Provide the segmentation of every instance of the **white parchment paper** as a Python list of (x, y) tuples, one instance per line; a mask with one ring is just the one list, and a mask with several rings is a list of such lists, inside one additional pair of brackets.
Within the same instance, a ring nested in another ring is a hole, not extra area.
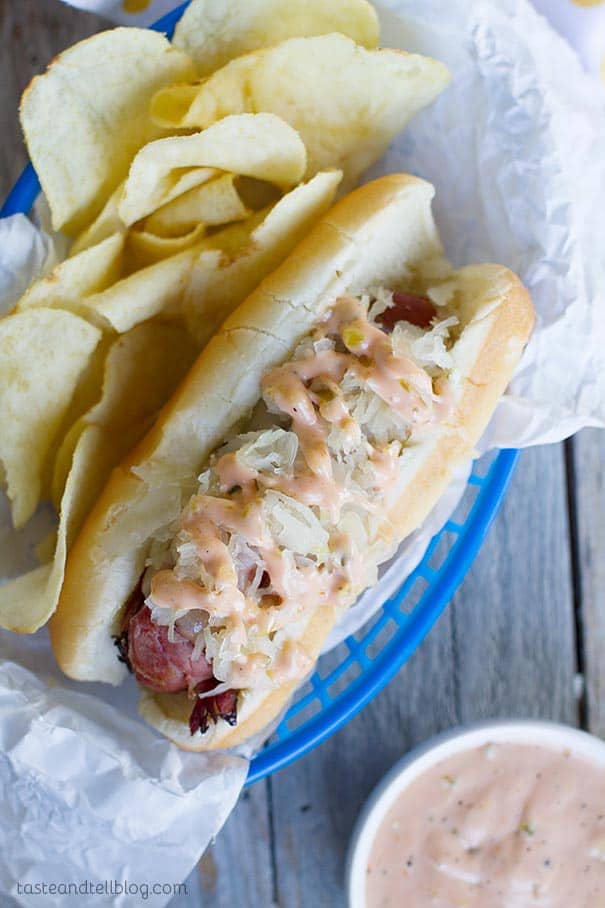
[[(383, 44), (431, 54), (449, 64), (454, 82), (438, 102), (418, 117), (370, 175), (408, 169), (436, 183), (435, 213), (448, 254), (456, 266), (473, 261), (498, 261), (516, 270), (531, 289), (538, 316), (537, 328), (522, 363), (483, 440), (482, 449), (557, 441), (585, 426), (605, 425), (605, 320), (602, 316), (605, 292), (605, 121), (603, 95), (596, 81), (585, 73), (570, 48), (524, 0), (388, 0), (382, 11)], [(28, 639), (0, 632), (0, 885), (24, 905), (74, 905), (73, 899), (59, 895), (39, 901), (17, 895), (17, 882), (47, 880), (70, 881), (120, 879), (166, 882), (184, 878), (232, 808), (245, 777), (247, 762), (240, 756), (207, 757), (182, 753), (156, 736), (136, 719), (134, 684), (117, 690), (67, 683), (53, 664), (45, 631)], [(38, 272), (48, 266), (52, 243), (20, 215), (0, 222), (0, 311), (9, 307)], [(426, 525), (408, 540), (375, 589), (364, 596), (331, 637), (330, 646), (356, 629), (405, 578), (456, 504), (465, 485), (466, 472), (463, 468)], [(28, 531), (17, 534), (8, 525), (6, 509), (0, 508), (0, 575), (9, 576), (32, 564), (32, 545), (49, 519), (43, 510)], [(127, 906), (141, 904), (139, 896), (92, 896), (87, 904)], [(150, 905), (164, 905), (169, 896), (157, 895)], [(100, 8), (94, 1), (76, 5)]]

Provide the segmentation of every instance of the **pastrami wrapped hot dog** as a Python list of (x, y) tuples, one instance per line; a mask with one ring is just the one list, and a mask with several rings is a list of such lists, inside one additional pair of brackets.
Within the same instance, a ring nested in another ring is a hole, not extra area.
[(443, 257), (430, 210), (433, 189), (428, 183), (406, 175), (390, 175), (358, 189), (333, 208), (283, 265), (261, 284), (212, 339), (150, 433), (111, 478), (70, 555), (60, 605), (51, 625), (53, 648), (63, 671), (75, 678), (119, 683), (129, 667), (142, 688), (141, 710), (146, 719), (181, 746), (199, 750), (237, 745), (269, 724), (310, 671), (332, 626), (364, 589), (376, 582), (377, 568), (425, 518), (449, 482), (453, 468), (471, 454), (520, 357), (534, 320), (529, 296), (517, 277), (499, 265), (472, 266), (453, 272)]

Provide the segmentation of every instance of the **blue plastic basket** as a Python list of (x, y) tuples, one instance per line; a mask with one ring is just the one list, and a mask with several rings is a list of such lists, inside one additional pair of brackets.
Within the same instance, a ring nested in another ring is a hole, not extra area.
[[(455, 593), (474, 559), (503, 498), (520, 452), (513, 450), (503, 450), (476, 461), (462, 500), (453, 516), (431, 541), (421, 562), (400, 588), (359, 631), (320, 659), (317, 670), (297, 696), (268, 745), (251, 763), (247, 784), (257, 781), (284, 767), (309, 751), (344, 725), (381, 691), (418, 647)], [(41, 188), (32, 165), (28, 164), (13, 188), (0, 212), (0, 217), (30, 211)], [(171, 34), (188, 2), (151, 26), (156, 30)]]

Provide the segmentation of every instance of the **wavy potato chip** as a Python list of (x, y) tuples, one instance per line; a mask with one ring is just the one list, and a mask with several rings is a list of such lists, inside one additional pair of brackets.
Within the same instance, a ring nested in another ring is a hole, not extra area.
[(56, 609), (63, 581), (67, 554), (78, 531), (113, 468), (148, 429), (150, 421), (167, 399), (195, 358), (195, 349), (187, 333), (182, 329), (166, 325), (150, 324), (141, 326), (115, 342), (107, 358), (102, 398), (73, 429), (65, 464), (67, 468), (63, 488), (59, 496), (59, 522), (53, 561), (0, 585), (0, 627), (23, 633), (33, 633), (46, 622)]
[[(223, 319), (256, 285), (271, 270), (283, 259), (309, 228), (317, 217), (330, 207), (341, 173), (333, 171), (316, 175), (316, 179), (293, 190), (277, 203), (270, 212), (257, 212), (246, 220), (232, 224), (184, 251), (134, 272), (103, 291), (83, 298), (78, 310), (98, 326), (124, 333), (140, 323), (158, 316), (173, 318), (179, 316), (184, 303), (188, 324), (199, 341), (203, 343)], [(193, 268), (200, 278), (204, 275), (204, 295), (197, 295), (197, 280), (193, 275)], [(227, 266), (233, 263), (233, 268), (227, 272)]]
[(0, 438), (0, 461), (3, 465), (14, 525), (19, 528), (31, 517), (39, 501), (44, 466), (62, 420), (69, 406), (79, 379), (101, 337), (100, 331), (74, 314), (58, 309), (39, 308), (13, 314), (0, 321), (0, 424), (3, 428)]
[(120, 217), (126, 225), (131, 225), (163, 205), (173, 197), (175, 184), (185, 176), (183, 170), (189, 168), (210, 168), (269, 181), (284, 189), (299, 182), (305, 172), (306, 156), (304, 144), (295, 130), (281, 119), (271, 114), (247, 114), (236, 116), (226, 116), (201, 133), (160, 139), (147, 145), (139, 151), (132, 162), (119, 206)]
[(53, 560), (57, 545), (58, 533), (56, 527), (45, 535), (36, 545), (34, 550), (36, 557), (41, 564), (45, 564)]
[(189, 191), (163, 206), (144, 220), (141, 227), (136, 226), (130, 230), (126, 241), (127, 257), (131, 271), (142, 268), (174, 255), (199, 243), (205, 235), (207, 227), (214, 227), (247, 219), (253, 212), (245, 206), (235, 185), (236, 175), (225, 174)]
[(46, 276), (34, 282), (17, 303), (17, 312), (36, 307), (52, 308), (56, 307), (78, 312), (81, 298), (106, 288), (117, 281), (122, 273), (124, 240), (123, 234), (117, 233), (104, 239), (99, 243), (60, 263)]
[(290, 37), (314, 36), (334, 32), (346, 34), (359, 44), (372, 48), (378, 46), (379, 28), (376, 12), (367, 0), (261, 0), (193, 0), (176, 26), (173, 44), (188, 53), (195, 60), (200, 75), (206, 76), (235, 58), (251, 51), (276, 44)]
[(247, 218), (252, 212), (244, 203), (240, 195), (236, 182), (238, 178), (235, 174), (225, 174), (202, 185), (190, 190), (157, 210), (146, 219), (144, 225), (145, 231), (163, 237), (174, 237), (183, 235), (201, 223), (207, 226), (219, 226)]
[(0, 628), (20, 633), (32, 633), (45, 623), (47, 607), (46, 600), (46, 592), (50, 584), (50, 579), (53, 572), (53, 565), (49, 563), (40, 566), (22, 575), (8, 580), (0, 586)]
[(51, 209), (53, 228), (74, 235), (91, 222), (126, 175), (133, 156), (142, 146), (163, 134), (149, 118), (149, 103), (154, 93), (163, 86), (195, 78), (195, 67), (188, 56), (172, 46), (164, 36), (146, 29), (116, 28), (93, 36), (69, 48), (56, 58), (45, 73), (34, 78), (21, 98), (20, 118), (30, 156)]
[(58, 509), (66, 485), (74, 450), (87, 426), (94, 425), (106, 432), (111, 458), (107, 458), (103, 473), (105, 479), (110, 470), (139, 439), (189, 368), (196, 356), (197, 348), (187, 331), (179, 326), (150, 322), (137, 327), (113, 341), (105, 360), (101, 395), (92, 407), (74, 424), (65, 436), (55, 461), (52, 485), (52, 499)]
[(213, 250), (223, 255), (234, 257), (241, 253), (249, 243), (251, 234), (266, 216), (268, 209), (267, 210), (257, 211), (244, 221), (233, 223), (208, 236), (200, 246), (200, 252)]
[[(42, 475), (41, 499), (52, 498), (52, 482), (56, 461), (63, 446), (65, 437), (71, 428), (98, 400), (102, 390), (105, 360), (114, 338), (113, 333), (103, 335), (79, 377), (70, 403), (62, 418), (53, 443), (48, 453)], [(60, 498), (55, 508), (59, 509)], [(69, 455), (70, 460), (73, 452), (73, 448)]]
[(113, 235), (123, 234), (126, 228), (119, 216), (118, 208), (124, 184), (124, 180), (110, 196), (102, 210), (91, 224), (75, 238), (69, 249), (69, 258), (74, 257), (93, 246), (95, 246)]
[(134, 272), (101, 292), (86, 297), (81, 300), (79, 311), (89, 320), (105, 330), (111, 329), (121, 334), (128, 331), (140, 323), (160, 315), (169, 318), (178, 315), (184, 292), (188, 284), (191, 269), (200, 250), (204, 243), (204, 239), (199, 244)]
[(180, 236), (168, 237), (161, 236), (144, 230), (132, 229), (129, 233), (127, 242), (128, 258), (133, 271), (139, 270), (175, 255), (200, 243), (206, 233), (205, 224), (199, 224), (187, 233)]
[(137, 327), (114, 341), (106, 360), (102, 396), (98, 403), (89, 410), (85, 417), (87, 422), (103, 426), (119, 433), (130, 425), (145, 423), (155, 415), (192, 364), (197, 352), (196, 347), (185, 329), (179, 326), (152, 322)]
[(332, 204), (342, 175), (338, 170), (318, 174), (307, 183), (299, 186), (286, 195), (269, 210), (251, 218), (251, 228), (247, 241), (241, 233), (232, 237), (235, 242), (229, 243), (222, 237), (222, 247), (200, 251), (192, 270), (184, 306), (188, 326), (200, 346), (204, 345), (222, 321), (290, 252)]
[(104, 481), (102, 467), (107, 460), (108, 440), (100, 429), (89, 425), (79, 439), (73, 454), (68, 480), (61, 502), (56, 546), (52, 562), (11, 580), (0, 586), (0, 627), (21, 633), (33, 633), (45, 624), (56, 608), (63, 582), (67, 552), (80, 526), (102, 487)]
[(195, 167), (172, 175), (171, 184), (165, 193), (163, 204), (166, 204), (192, 189), (209, 181), (214, 179), (219, 175), (219, 171), (213, 167)]
[[(113, 233), (124, 233), (127, 229), (119, 214), (119, 206), (124, 189), (125, 181), (123, 181), (109, 198), (103, 209), (92, 224), (75, 239), (69, 250), (69, 255), (73, 256), (105, 239)], [(172, 188), (166, 195), (166, 203), (195, 187), (216, 177), (217, 171), (212, 168), (194, 168), (177, 178)]]
[[(283, 259), (315, 221), (330, 205), (341, 177), (340, 172), (332, 171), (316, 175), (315, 179), (293, 190), (281, 199), (270, 211), (257, 212), (244, 221), (235, 223), (205, 238), (191, 248), (134, 272), (103, 291), (80, 300), (79, 311), (98, 326), (124, 333), (140, 323), (158, 316), (173, 318), (180, 316), (184, 304), (188, 323), (198, 340), (207, 337), (258, 282)], [(197, 295), (201, 290), (193, 273), (193, 268), (201, 281), (203, 275), (204, 295)]]
[(300, 133), (308, 154), (307, 178), (320, 170), (337, 167), (344, 171), (344, 187), (350, 187), (364, 170), (379, 158), (395, 135), (402, 130), (412, 116), (436, 98), (450, 80), (445, 65), (424, 56), (386, 49), (368, 50), (341, 34), (330, 34), (312, 38), (292, 38), (278, 45), (235, 59), (200, 84), (196, 96), (183, 117), (184, 100), (191, 98), (191, 87), (174, 86), (158, 92), (152, 102), (152, 114), (158, 123), (171, 128), (205, 128), (227, 116), (252, 110), (271, 113), (286, 121)]
[[(76, 446), (87, 424), (84, 418), (80, 417), (73, 423), (61, 442), (54, 460), (50, 496), (52, 502), (57, 512), (60, 512), (61, 503)], [(41, 561), (50, 559), (39, 558)]]
[[(215, 169), (200, 169), (192, 172), (188, 179), (179, 176), (179, 187), (200, 183), (150, 216), (143, 231), (137, 228), (128, 232), (116, 212), (118, 192), (112, 198), (100, 218), (76, 241), (82, 248), (56, 267), (50, 274), (34, 283), (17, 304), (17, 311), (35, 307), (54, 307), (66, 309), (90, 320), (103, 329), (127, 330), (135, 324), (162, 311), (171, 293), (166, 284), (173, 273), (176, 283), (173, 291), (178, 297), (180, 276), (187, 267), (187, 262), (179, 259), (159, 271), (134, 277), (137, 272), (199, 244), (205, 233), (205, 224), (199, 224), (200, 215), (210, 227), (250, 216), (250, 211), (243, 203), (236, 188), (234, 175), (228, 174), (217, 177)], [(102, 235), (105, 229), (117, 226), (120, 231), (102, 239), (96, 245), (88, 246), (88, 242)], [(170, 236), (195, 221), (199, 221), (184, 236)], [(149, 222), (157, 231), (146, 229)], [(145, 300), (140, 297), (149, 292)]]

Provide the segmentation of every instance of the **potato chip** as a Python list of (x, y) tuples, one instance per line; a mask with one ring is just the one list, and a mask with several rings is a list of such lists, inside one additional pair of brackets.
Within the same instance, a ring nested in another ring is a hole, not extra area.
[[(79, 311), (97, 325), (123, 333), (140, 323), (155, 317), (174, 318), (180, 315), (193, 268), (203, 276), (208, 298), (208, 309), (205, 296), (190, 293), (187, 308), (188, 323), (197, 336), (205, 338), (218, 326), (226, 314), (274, 267), (283, 259), (314, 222), (330, 205), (341, 176), (339, 171), (318, 174), (316, 179), (292, 191), (276, 204), (269, 214), (265, 211), (256, 213), (244, 221), (232, 224), (202, 240), (198, 245), (130, 274), (102, 292), (85, 297), (80, 302)], [(227, 272), (226, 267), (233, 262), (235, 267)], [(199, 328), (193, 327), (199, 318)]]
[[(61, 263), (48, 275), (33, 284), (17, 304), (18, 311), (34, 307), (54, 307), (66, 309), (90, 320), (103, 329), (127, 330), (142, 319), (134, 313), (139, 296), (137, 287), (146, 294), (148, 286), (147, 274), (123, 284), (136, 272), (198, 244), (204, 238), (205, 226), (198, 223), (185, 235), (175, 239), (170, 236), (172, 222), (180, 228), (195, 215), (204, 215), (210, 226), (248, 216), (251, 212), (242, 202), (236, 189), (233, 175), (223, 175), (184, 194), (151, 216), (160, 229), (166, 229), (166, 237), (136, 228), (128, 234), (117, 232), (93, 246), (87, 246), (88, 240), (93, 238), (93, 233), (85, 232), (78, 240), (84, 248)], [(148, 276), (151, 281), (158, 280), (141, 311), (155, 314), (162, 310), (166, 293), (170, 294), (163, 281), (168, 280), (173, 266)], [(113, 302), (107, 315), (102, 310), (106, 302), (115, 298), (122, 301), (117, 304), (133, 310), (132, 317), (113, 318)], [(217, 171), (200, 169), (192, 174), (192, 181), (207, 179)], [(178, 259), (174, 264), (176, 280), (184, 263)], [(98, 227), (102, 236), (103, 226), (95, 222), (90, 229)], [(125, 295), (132, 293), (133, 306)], [(184, 204), (172, 209), (182, 199)], [(188, 185), (181, 177), (180, 185)]]
[(201, 75), (206, 76), (235, 58), (251, 51), (276, 44), (290, 37), (314, 36), (334, 32), (344, 33), (360, 44), (370, 48), (378, 46), (379, 28), (376, 12), (365, 0), (262, 0), (193, 0), (176, 27), (173, 44), (188, 53), (195, 61)]
[(57, 545), (57, 539), (58, 537), (57, 528), (54, 528), (35, 545), (35, 554), (40, 564), (45, 564), (53, 560)]
[(211, 167), (195, 167), (190, 169), (186, 169), (182, 172), (173, 174), (171, 185), (166, 191), (162, 204), (166, 204), (192, 189), (209, 181), (214, 179), (219, 175), (219, 171), (215, 168)]
[(67, 554), (85, 518), (106, 481), (111, 470), (146, 431), (152, 418), (187, 370), (194, 357), (194, 348), (184, 329), (150, 323), (115, 341), (108, 357), (102, 400), (88, 413), (71, 454), (66, 484), (61, 497), (59, 525), (53, 561), (9, 581), (0, 587), (0, 626), (21, 633), (32, 633), (44, 624), (56, 609), (63, 581)]
[[(153, 108), (153, 118), (156, 123), (161, 123), (165, 117), (169, 124), (184, 117), (191, 104), (197, 95), (202, 80), (196, 80), (195, 82), (187, 83), (178, 83), (178, 91), (174, 93), (170, 92), (169, 86), (166, 94), (161, 90), (158, 91), (152, 100)], [(165, 97), (167, 105), (165, 110), (163, 106)], [(172, 88), (176, 88), (175, 84)]]
[(201, 250), (193, 268), (184, 304), (188, 326), (201, 348), (232, 310), (284, 259), (331, 205), (341, 179), (339, 170), (317, 174), (312, 180), (299, 186), (286, 195), (269, 211), (250, 220), (255, 224), (246, 243), (240, 234), (235, 244), (229, 244), (224, 236), (220, 248)]
[[(235, 223), (201, 240), (199, 244), (135, 271), (101, 292), (82, 298), (77, 311), (102, 329), (125, 333), (140, 323), (156, 317), (175, 318), (181, 314), (185, 293), (190, 283), (191, 269), (202, 255), (203, 270), (213, 272), (215, 281), (225, 280), (224, 265), (241, 255), (251, 245), (251, 234), (259, 227), (266, 215), (266, 211), (256, 213), (244, 221)], [(302, 219), (306, 206), (304, 199), (312, 199), (318, 186), (326, 187), (319, 194), (330, 194), (328, 188), (339, 181), (339, 174), (331, 173), (307, 188), (301, 187), (301, 196), (289, 194), (282, 200), (288, 211), (291, 195), (297, 207), (300, 201)], [(155, 239), (139, 235), (139, 253), (144, 246), (144, 256), (154, 255), (153, 245), (158, 245)], [(249, 259), (250, 276), (248, 282), (254, 278), (254, 266)], [(290, 248), (286, 241), (289, 235), (286, 224), (283, 248)], [(224, 284), (221, 294), (229, 297), (229, 286)], [(305, 223), (310, 226), (315, 217), (310, 217)], [(280, 201), (274, 208), (282, 211)], [(203, 322), (203, 305), (199, 314)], [(217, 327), (220, 322), (207, 322)], [(276, 246), (280, 239), (275, 238)]]
[(113, 341), (105, 360), (102, 390), (96, 401), (80, 419), (75, 422), (65, 436), (55, 461), (52, 488), (52, 499), (58, 511), (76, 446), (87, 426), (95, 425), (107, 432), (111, 442), (112, 456), (105, 469), (104, 476), (108, 475), (109, 471), (139, 439), (189, 368), (197, 354), (197, 348), (187, 331), (182, 327), (154, 322), (149, 322), (137, 327)]
[(51, 500), (57, 512), (60, 512), (61, 501), (66, 484), (76, 446), (87, 424), (80, 416), (71, 426), (65, 435), (54, 459), (51, 487)]
[[(69, 435), (71, 428), (98, 400), (102, 389), (105, 363), (109, 349), (115, 338), (113, 332), (103, 335), (78, 379), (71, 401), (62, 419), (54, 441), (49, 450), (42, 475), (41, 499), (51, 498), (58, 512), (60, 501), (60, 493), (56, 502), (52, 495), (52, 484), (56, 461), (65, 443), (66, 435)], [(66, 472), (69, 468), (75, 442), (69, 453)]]
[(128, 275), (103, 291), (86, 297), (81, 300), (79, 311), (92, 322), (105, 330), (112, 329), (119, 333), (124, 333), (140, 323), (157, 316), (174, 317), (179, 313), (184, 292), (188, 284), (190, 273), (196, 258), (205, 241), (200, 244)]
[(114, 341), (106, 360), (102, 398), (85, 415), (86, 422), (103, 426), (118, 434), (129, 426), (144, 423), (155, 415), (187, 371), (196, 356), (196, 348), (186, 330), (180, 326), (151, 322), (137, 327)]
[(275, 47), (264, 49), (233, 60), (201, 84), (185, 116), (181, 115), (182, 104), (178, 98), (191, 97), (191, 88), (178, 86), (162, 90), (152, 100), (152, 114), (160, 124), (174, 128), (205, 128), (227, 116), (253, 110), (276, 114), (300, 133), (308, 153), (307, 177), (332, 166), (344, 170), (344, 185), (349, 188), (364, 170), (380, 157), (392, 139), (416, 112), (434, 100), (450, 80), (448, 71), (441, 63), (420, 55), (391, 50), (367, 50), (343, 35), (331, 34), (317, 37), (290, 39)]
[(234, 257), (241, 253), (249, 244), (251, 234), (266, 216), (268, 209), (256, 212), (244, 221), (233, 223), (207, 236), (200, 245), (200, 251), (216, 250), (221, 253)]
[(215, 227), (246, 219), (253, 213), (243, 202), (234, 181), (244, 179), (231, 174), (225, 174), (193, 189), (163, 206), (143, 221), (141, 227), (134, 227), (128, 234), (126, 245), (126, 257), (130, 271), (146, 267), (199, 243), (206, 233), (206, 227)]
[(124, 233), (126, 228), (119, 216), (118, 207), (124, 185), (123, 181), (111, 195), (103, 208), (96, 218), (83, 232), (78, 235), (69, 248), (69, 256), (73, 257), (87, 249), (100, 243), (112, 235)]
[(165, 237), (143, 230), (132, 229), (129, 233), (127, 243), (127, 250), (128, 260), (133, 272), (175, 255), (199, 243), (206, 234), (205, 224), (199, 224), (183, 236)]
[(9, 630), (21, 633), (33, 633), (46, 621), (46, 593), (54, 566), (48, 562), (22, 575), (7, 581), (0, 586), (0, 627)]
[(304, 175), (306, 164), (306, 152), (301, 138), (291, 126), (271, 114), (243, 114), (235, 117), (226, 117), (202, 132), (191, 135), (160, 139), (147, 145), (139, 151), (132, 163), (119, 206), (119, 214), (125, 224), (131, 225), (163, 205), (169, 200), (169, 194), (187, 172), (187, 168), (211, 168), (266, 180), (283, 188), (295, 185)]
[(207, 226), (218, 226), (245, 219), (252, 213), (242, 200), (236, 182), (238, 178), (233, 174), (225, 174), (191, 190), (158, 209), (145, 220), (145, 231), (163, 237), (176, 237), (187, 233), (201, 223)]
[(44, 74), (33, 79), (21, 100), (21, 122), (30, 156), (51, 209), (53, 227), (74, 236), (94, 219), (118, 185), (126, 176), (132, 158), (142, 146), (164, 134), (149, 118), (149, 103), (154, 93), (163, 86), (195, 78), (195, 68), (187, 55), (173, 47), (163, 35), (144, 29), (118, 28), (95, 35), (71, 47), (58, 56)]
[[(105, 206), (93, 223), (80, 234), (74, 241), (69, 250), (69, 255), (73, 256), (86, 249), (98, 243), (115, 233), (124, 233), (127, 229), (119, 214), (119, 205), (125, 185), (124, 180), (109, 198)], [(176, 179), (174, 185), (166, 194), (165, 204), (209, 180), (216, 178), (217, 172), (214, 168), (194, 168), (187, 171)]]
[(13, 314), (0, 321), (0, 424), (3, 428), (0, 438), (0, 460), (4, 467), (8, 495), (12, 505), (13, 524), (17, 527), (22, 526), (34, 512), (40, 496), (44, 464), (80, 377), (100, 339), (100, 331), (74, 314), (58, 309), (39, 308)]
[(56, 307), (78, 312), (81, 298), (106, 288), (118, 280), (122, 272), (124, 239), (123, 234), (117, 233), (57, 265), (50, 274), (38, 280), (26, 291), (17, 304), (17, 312), (36, 307), (52, 308)]
[(53, 561), (7, 582), (0, 587), (0, 627), (21, 633), (33, 633), (45, 624), (56, 608), (63, 582), (67, 552), (93, 502), (101, 490), (104, 479), (102, 467), (107, 460), (109, 441), (97, 426), (88, 426), (80, 438), (74, 451), (69, 476), (61, 504), (56, 546)]

